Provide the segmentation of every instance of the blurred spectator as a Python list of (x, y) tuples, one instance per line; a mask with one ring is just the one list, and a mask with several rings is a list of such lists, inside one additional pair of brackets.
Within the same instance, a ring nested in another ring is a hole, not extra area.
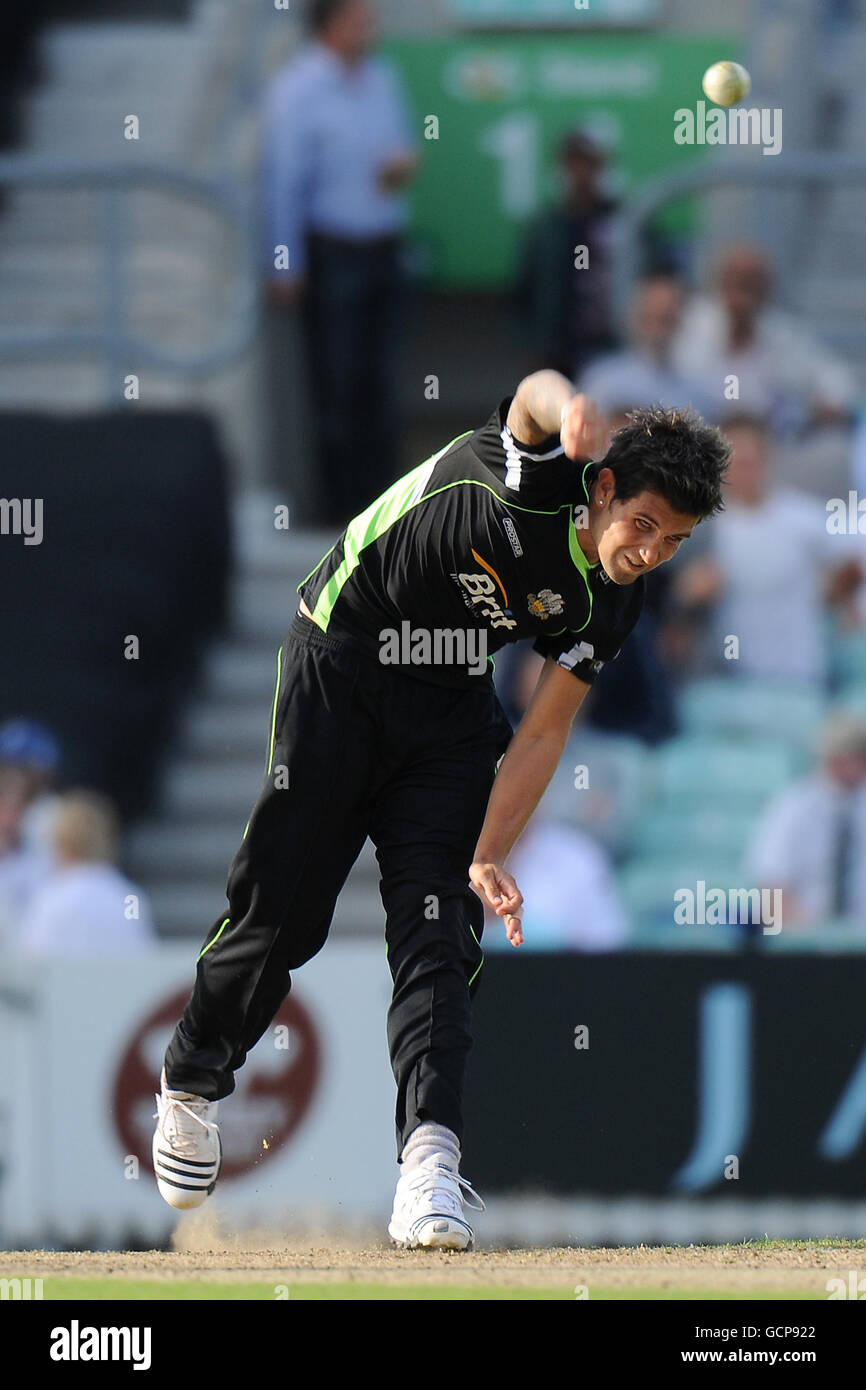
[(858, 84), (852, 80), (852, 66), (859, 61), (858, 40), (865, 14), (862, 0), (823, 0), (815, 16), (818, 27), (816, 78), (816, 120), (814, 148), (824, 150), (844, 148), (847, 126), (853, 113), (851, 108), (858, 100)]
[[(529, 230), (516, 280), (515, 301), (521, 338), (526, 348), (526, 372), (549, 366), (575, 381), (594, 357), (617, 348), (619, 339), (613, 304), (614, 251), (620, 228), (620, 202), (608, 192), (609, 161), (606, 149), (590, 131), (578, 127), (563, 134), (557, 150), (556, 171), (561, 192), (558, 201), (540, 214)], [(646, 269), (670, 271), (672, 258), (653, 229), (644, 231), (642, 253)], [(631, 400), (630, 389), (624, 399)]]
[[(673, 574), (673, 596), (680, 622), (685, 622), (692, 632), (692, 675), (721, 670), (773, 680), (826, 685), (829, 667), (824, 624), (824, 605), (846, 610), (852, 622), (858, 621), (854, 604), (863, 579), (862, 540), (828, 532), (826, 508), (815, 498), (777, 485), (773, 475), (770, 433), (762, 419), (738, 413), (722, 425), (734, 448), (725, 482), (725, 511), (689, 540), (689, 551)], [(738, 642), (738, 655), (725, 658), (725, 642), (733, 636)]]
[[(662, 658), (659, 624), (654, 608), (659, 585), (648, 583), (646, 603), (639, 622), (615, 660), (607, 663), (594, 683), (592, 691), (587, 698), (584, 718), (587, 726), (615, 734), (628, 735), (650, 745), (655, 745), (674, 735), (679, 727), (674, 689), (670, 675)], [(648, 581), (663, 579), (649, 574)]]
[[(793, 316), (770, 306), (773, 287), (771, 266), (767, 255), (759, 246), (739, 245), (727, 248), (719, 263), (712, 295), (695, 295), (685, 308), (672, 359), (681, 373), (700, 378), (708, 392), (722, 404), (736, 399), (738, 409), (766, 417), (774, 434), (785, 444), (784, 463), (786, 481), (796, 481), (825, 495), (847, 485), (850, 474), (850, 422), (857, 387), (851, 372)], [(728, 377), (737, 378), (738, 396), (725, 395)]]
[(852, 446), (852, 486), (858, 493), (861, 499), (866, 497), (866, 409), (861, 408), (858, 414)]
[(59, 761), (57, 744), (49, 730), (34, 720), (15, 719), (0, 725), (0, 949), (14, 944), (21, 917), (50, 870), (51, 858), (45, 831), (45, 816), (54, 799), (50, 794)]
[(722, 403), (719, 395), (709, 393), (701, 382), (674, 365), (672, 358), (674, 342), (682, 319), (684, 291), (680, 281), (672, 275), (651, 274), (639, 283), (630, 302), (627, 327), (628, 343), (624, 350), (595, 359), (579, 380), (579, 389), (594, 398), (606, 412), (619, 416), (625, 403), (631, 408), (659, 403), (667, 407), (683, 407), (689, 405), (714, 424), (720, 416)]
[[(629, 927), (611, 869), (611, 856), (624, 832), (623, 799), (636, 804), (635, 787), (615, 758), (616, 740), (592, 742), (582, 728), (571, 737), (552, 781), (506, 862), (524, 897), (525, 950), (616, 950), (627, 939)], [(515, 726), (526, 712), (544, 661), (528, 644), (516, 644), (510, 664), (497, 670), (497, 693), (510, 720)], [(484, 949), (510, 949), (499, 917), (487, 912)], [(571, 767), (589, 757), (592, 767), (589, 786), (576, 787)], [(592, 826), (590, 834), (580, 822)]]
[(27, 775), (17, 767), (0, 767), (0, 950), (14, 945), (19, 921), (40, 885), (44, 880), (50, 864), (48, 856), (26, 846), (23, 839), (22, 826), (27, 806)]
[(21, 825), (21, 839), (24, 844), (43, 853), (48, 851), (46, 821), (55, 802), (53, 791), (60, 763), (60, 754), (57, 741), (50, 729), (34, 720), (20, 718), (5, 722), (0, 728), (0, 768), (14, 767), (20, 771), (24, 780), (25, 807)]
[(112, 955), (128, 954), (148, 948), (156, 939), (149, 904), (143, 892), (115, 867), (119, 846), (119, 823), (111, 801), (90, 790), (70, 791), (60, 797), (51, 829), (56, 867), (21, 919), (18, 945), (23, 953), (35, 956)]
[[(395, 399), (404, 290), (402, 243), (407, 214), (403, 193), (417, 169), (418, 157), (403, 91), (395, 70), (382, 56), (370, 56), (376, 35), (371, 0), (312, 0), (309, 11), (312, 40), (273, 80), (266, 94), (263, 123), (263, 172), (270, 303), (276, 314), (301, 306), (319, 460), (319, 499), (314, 520), (341, 527), (391, 482), (397, 471)], [(286, 349), (277, 332), (272, 343), (275, 481), (293, 483), (295, 423), (286, 409)], [(288, 248), (288, 268), (275, 267), (277, 247)]]
[[(538, 812), (530, 820), (508, 860), (508, 871), (513, 875), (524, 898), (524, 950), (610, 950), (620, 948), (628, 938), (628, 922), (605, 852), (589, 835), (574, 826), (555, 821)], [(510, 948), (500, 919), (488, 912), (484, 941), (484, 950)]]
[[(613, 248), (619, 204), (603, 190), (607, 158), (602, 146), (588, 133), (579, 129), (568, 131), (561, 139), (557, 156), (557, 172), (561, 188), (560, 201), (541, 214), (529, 232), (516, 290), (521, 332), (525, 336), (530, 357), (527, 371), (550, 366), (572, 380), (596, 354), (615, 348), (612, 296)], [(586, 247), (586, 267), (576, 268), (577, 248)]]
[(747, 853), (745, 869), (747, 882), (782, 890), (783, 929), (789, 926), (818, 926), (831, 919), (848, 918), (866, 929), (866, 716), (841, 710), (831, 715), (822, 729), (818, 744), (818, 765), (813, 772), (780, 792), (764, 810)]
[[(23, 5), (13, 4), (0, 15), (0, 148), (5, 149), (15, 145), (19, 139), (21, 123), (20, 106), (26, 87), (30, 85), (39, 72), (34, 42), (41, 18), (36, 4)], [(5, 201), (5, 188), (0, 201)]]

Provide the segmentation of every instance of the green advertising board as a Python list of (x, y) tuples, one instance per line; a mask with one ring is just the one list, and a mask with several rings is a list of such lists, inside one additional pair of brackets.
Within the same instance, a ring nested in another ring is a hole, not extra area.
[[(419, 133), (423, 166), (411, 194), (414, 234), (421, 253), (422, 273), (431, 284), (444, 288), (497, 288), (510, 281), (526, 225), (556, 194), (554, 154), (558, 139), (565, 130), (581, 123), (598, 131), (613, 151), (614, 192), (624, 196), (660, 174), (706, 157), (707, 149), (674, 144), (674, 111), (702, 100), (701, 77), (708, 66), (721, 58), (738, 58), (737, 43), (729, 36), (679, 38), (668, 35), (505, 34), (497, 36), (460, 36), (443, 39), (393, 39), (385, 46), (404, 78)], [(686, 232), (695, 212), (681, 204), (666, 221), (669, 231)]]
[(661, 0), (449, 0), (449, 14), (455, 21), (475, 26), (503, 24), (537, 26), (543, 24), (559, 25), (592, 24), (643, 24), (657, 19), (661, 10)]

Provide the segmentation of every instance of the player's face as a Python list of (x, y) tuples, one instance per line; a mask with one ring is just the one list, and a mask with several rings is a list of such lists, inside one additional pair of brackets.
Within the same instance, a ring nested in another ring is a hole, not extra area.
[(646, 574), (672, 558), (698, 522), (698, 517), (676, 512), (667, 500), (657, 493), (646, 491), (630, 499), (619, 501), (613, 497), (613, 476), (610, 472), (609, 480), (600, 475), (590, 511), (590, 527), (600, 563), (612, 581), (623, 586), (632, 583), (642, 574)]

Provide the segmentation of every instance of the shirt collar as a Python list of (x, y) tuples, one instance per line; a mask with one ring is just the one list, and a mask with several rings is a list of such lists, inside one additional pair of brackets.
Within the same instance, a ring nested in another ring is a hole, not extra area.
[(347, 80), (362, 72), (366, 66), (368, 58), (364, 57), (354, 64), (347, 64), (329, 46), (318, 39), (311, 39), (311, 46), (312, 52), (323, 69), (338, 79)]
[[(569, 534), (569, 542), (571, 557), (585, 579), (588, 580), (590, 573), (600, 567), (600, 561), (589, 562), (579, 543), (575, 521), (575, 512), (578, 506), (589, 505), (589, 485), (587, 479), (587, 475), (590, 469), (594, 467), (594, 460), (589, 460), (584, 466), (581, 476), (581, 483), (582, 501), (577, 503), (571, 514)], [(608, 579), (603, 567), (600, 571), (603, 578)]]

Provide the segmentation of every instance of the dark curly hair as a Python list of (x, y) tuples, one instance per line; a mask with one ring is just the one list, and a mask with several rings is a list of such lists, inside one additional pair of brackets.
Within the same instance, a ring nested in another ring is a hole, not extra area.
[(704, 519), (724, 510), (721, 487), (732, 450), (731, 445), (719, 429), (706, 423), (693, 408), (670, 408), (654, 405), (628, 411), (626, 424), (613, 433), (607, 455), (595, 464), (594, 477), (603, 466), (611, 468), (615, 476), (615, 499), (625, 501), (647, 490), (660, 494), (676, 512)]

